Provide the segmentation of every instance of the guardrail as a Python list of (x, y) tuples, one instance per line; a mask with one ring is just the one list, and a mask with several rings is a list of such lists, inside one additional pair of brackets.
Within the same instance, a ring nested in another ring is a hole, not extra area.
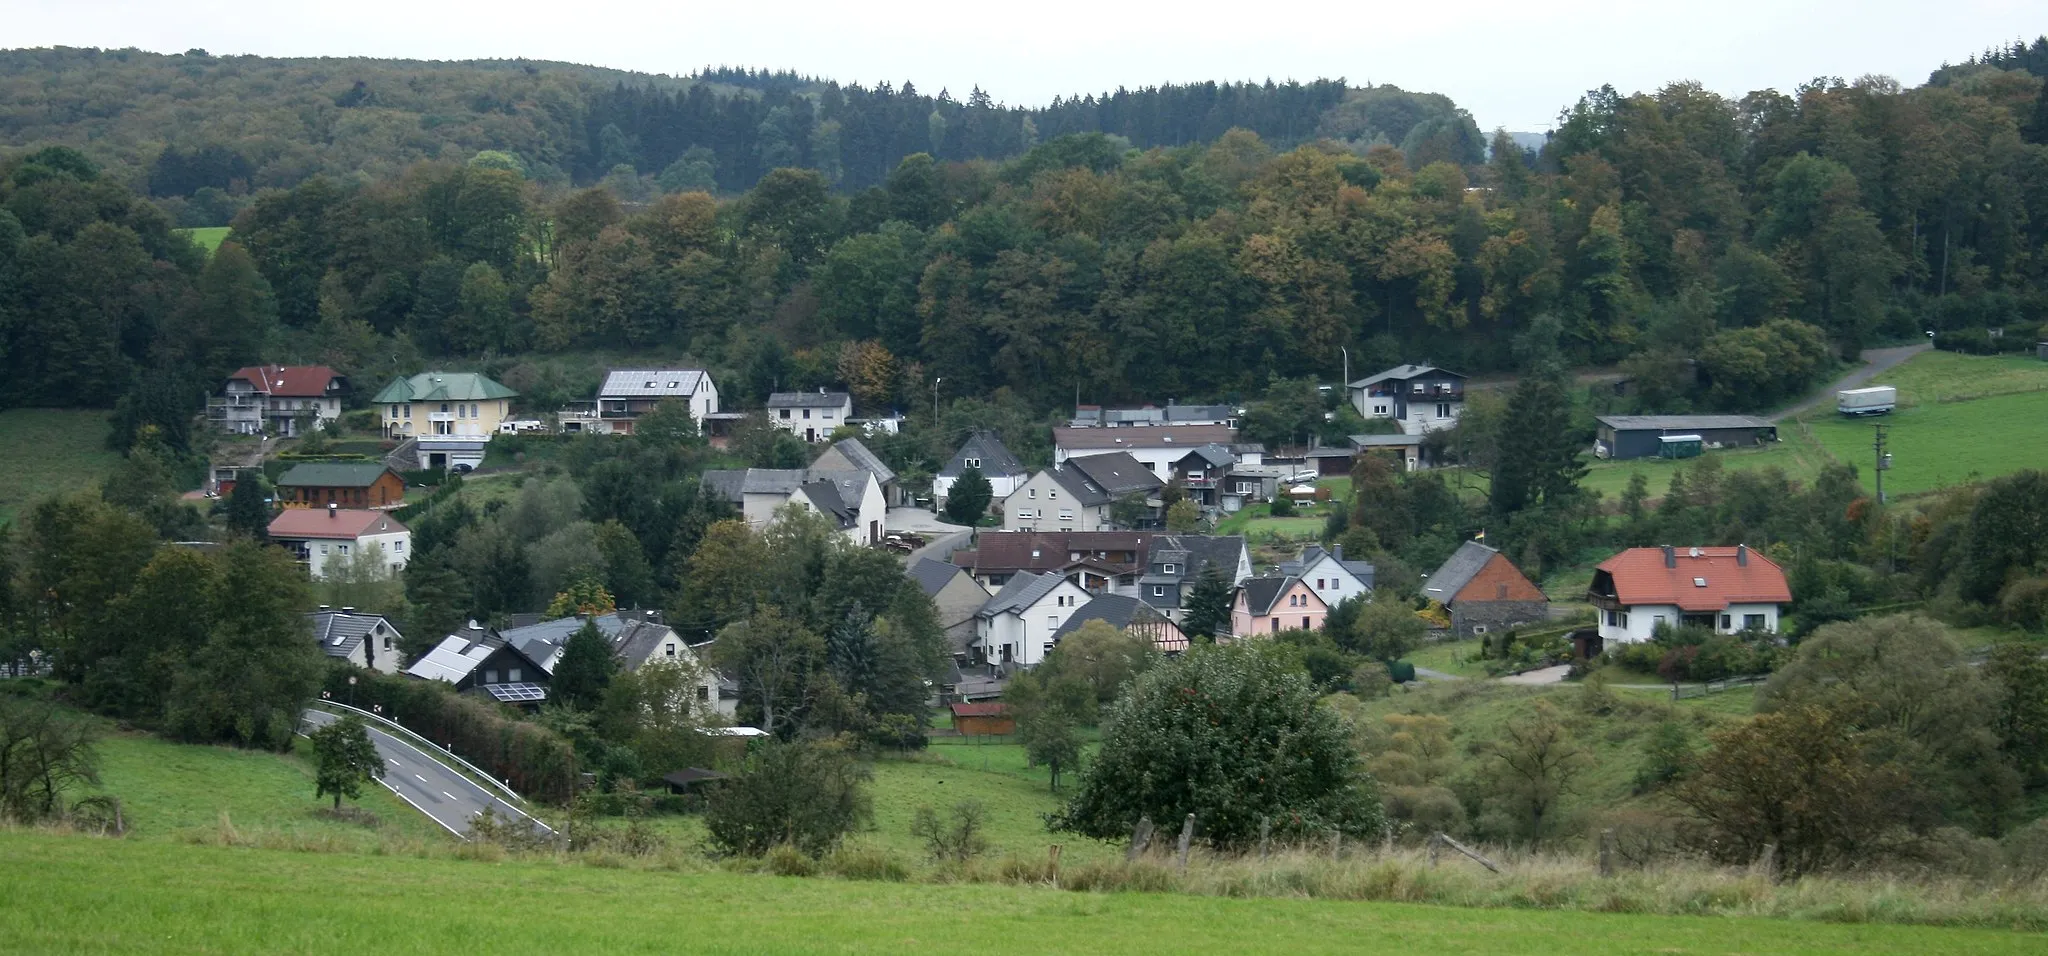
[(395, 730), (453, 762), (507, 796), (510, 800), (520, 804), (527, 804), (527, 800), (511, 789), (508, 785), (445, 748), (396, 722), (377, 714), (331, 700), (315, 700), (310, 706), (317, 708), (336, 708), (363, 717)]

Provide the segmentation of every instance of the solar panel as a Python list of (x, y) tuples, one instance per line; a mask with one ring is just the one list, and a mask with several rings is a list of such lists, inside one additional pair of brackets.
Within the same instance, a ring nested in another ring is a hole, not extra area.
[(500, 702), (532, 702), (546, 699), (546, 692), (544, 688), (532, 683), (485, 684), (485, 690)]

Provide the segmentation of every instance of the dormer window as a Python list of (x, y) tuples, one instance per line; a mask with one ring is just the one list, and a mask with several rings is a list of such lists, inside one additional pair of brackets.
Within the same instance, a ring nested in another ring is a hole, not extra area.
[(1694, 587), (1703, 588), (1707, 587), (1707, 580), (1703, 577), (1696, 577), (1693, 579)]
[(1170, 575), (1177, 573), (1177, 565), (1173, 563), (1166, 563), (1164, 566), (1164, 573)]

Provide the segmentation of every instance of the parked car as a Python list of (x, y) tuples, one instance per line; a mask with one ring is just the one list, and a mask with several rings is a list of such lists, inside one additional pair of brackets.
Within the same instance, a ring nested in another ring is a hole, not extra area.
[(1287, 475), (1281, 483), (1291, 485), (1305, 483), (1313, 485), (1320, 476), (1318, 472), (1313, 470), (1306, 470)]

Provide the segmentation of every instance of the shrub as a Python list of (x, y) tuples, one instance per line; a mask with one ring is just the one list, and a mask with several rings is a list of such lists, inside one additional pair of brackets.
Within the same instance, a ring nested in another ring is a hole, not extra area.
[(1278, 518), (1294, 517), (1296, 509), (1293, 501), (1283, 493), (1274, 498), (1269, 507), (1269, 516)]
[(911, 833), (922, 840), (934, 860), (942, 862), (950, 860), (964, 862), (983, 854), (989, 848), (984, 834), (986, 811), (977, 801), (964, 801), (955, 805), (944, 820), (930, 805), (919, 806), (915, 812)]
[(726, 853), (758, 857), (777, 847), (786, 847), (815, 858), (836, 846), (846, 833), (869, 818), (871, 811), (864, 784), (868, 775), (837, 743), (767, 743), (750, 756), (741, 771), (708, 797), (704, 820), (714, 843)]

